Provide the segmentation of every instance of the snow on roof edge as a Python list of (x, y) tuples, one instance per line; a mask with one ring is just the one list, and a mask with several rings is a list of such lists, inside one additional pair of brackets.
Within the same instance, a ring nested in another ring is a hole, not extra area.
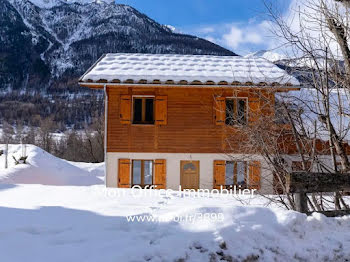
[(287, 86), (299, 87), (300, 83), (296, 78), (272, 63), (261, 58), (248, 58), (237, 56), (192, 55), (164, 54), (123, 53), (107, 53), (99, 58), (79, 79), (79, 83), (113, 83), (120, 84), (124, 83), (129, 84), (162, 84), (177, 85), (181, 84), (194, 85), (228, 85)]

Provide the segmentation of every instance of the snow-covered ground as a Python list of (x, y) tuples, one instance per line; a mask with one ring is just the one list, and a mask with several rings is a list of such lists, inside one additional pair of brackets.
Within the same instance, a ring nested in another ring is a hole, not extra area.
[[(21, 145), (9, 145), (8, 164), (8, 169), (5, 169), (5, 154), (0, 156), (0, 184), (32, 184), (55, 185), (75, 185), (77, 186), (103, 184), (104, 183), (103, 172), (104, 165), (102, 164), (76, 163), (63, 160), (58, 158), (35, 146), (31, 145), (26, 145), (27, 164), (15, 165), (14, 157), (18, 160), (22, 155), (23, 150)], [(0, 145), (0, 150), (5, 150), (5, 145)]]
[(41, 262), (82, 261), (86, 262), (171, 261), (247, 261), (350, 261), (350, 216), (339, 218), (327, 218), (319, 213), (309, 217), (303, 214), (284, 210), (276, 206), (268, 204), (264, 198), (256, 196), (252, 199), (247, 196), (239, 200), (229, 195), (196, 196), (172, 191), (120, 189), (106, 189), (104, 185), (96, 185), (103, 183), (103, 164), (75, 163), (59, 159), (34, 146), (27, 146), (28, 165), (14, 165), (12, 154), (17, 158), (21, 155), (22, 150), (20, 145), (10, 145), (9, 169), (3, 169), (4, 156), (0, 156), (0, 262)]
[[(74, 187), (68, 186), (21, 185), (0, 185), (0, 247), (1, 261), (9, 262), (36, 261), (48, 261), (52, 262), (71, 261), (111, 262), (122, 261), (303, 261), (348, 261), (350, 257), (350, 217), (336, 218), (327, 218), (321, 215), (308, 216), (299, 213), (261, 206), (262, 201), (255, 201), (256, 206), (245, 206), (231, 197), (222, 197), (216, 196), (199, 198), (181, 196), (177, 191), (167, 195), (151, 195), (150, 191), (145, 191), (148, 196), (136, 197), (141, 192), (130, 189), (105, 189), (103, 185)], [(138, 216), (134, 222), (128, 221), (129, 216)], [(136, 221), (144, 217), (146, 221)]]

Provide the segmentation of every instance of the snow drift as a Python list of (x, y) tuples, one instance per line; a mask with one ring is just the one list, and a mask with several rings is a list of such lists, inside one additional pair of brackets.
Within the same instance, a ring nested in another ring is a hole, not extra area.
[[(27, 160), (27, 164), (22, 164), (16, 165), (13, 156), (17, 159), (21, 158), (22, 150), (22, 145), (9, 145), (9, 152), (8, 159), (9, 169), (4, 169), (5, 155), (0, 156), (0, 184), (32, 184), (55, 185), (73, 185), (77, 186), (102, 184), (103, 182), (101, 177), (103, 174), (103, 164), (74, 163), (60, 159), (33, 145), (27, 145), (26, 149), (28, 158)], [(0, 149), (4, 149), (5, 145), (0, 145)]]

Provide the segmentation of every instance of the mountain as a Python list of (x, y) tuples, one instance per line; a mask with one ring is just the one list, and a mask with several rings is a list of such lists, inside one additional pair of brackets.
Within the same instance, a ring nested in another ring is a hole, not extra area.
[(280, 61), (286, 60), (287, 58), (286, 56), (278, 53), (265, 50), (260, 50), (262, 51), (256, 51), (258, 52), (251, 53), (245, 56), (247, 58), (256, 57), (263, 58), (269, 61), (274, 63)]
[[(89, 93), (89, 90), (79, 88), (76, 81), (103, 53), (123, 52), (196, 54), (235, 55), (234, 53), (208, 41), (194, 36), (177, 33), (168, 26), (162, 25), (127, 5), (116, 4), (112, 1), (90, 0), (0, 0), (0, 89), (2, 109), (4, 109), (4, 103), (12, 102), (12, 107), (17, 108), (20, 101), (36, 105), (33, 98), (27, 95), (32, 93), (42, 102), (47, 99), (51, 101), (44, 116), (41, 110), (36, 109), (42, 118), (57, 113), (51, 104), (57, 104), (58, 99), (71, 99), (78, 94)], [(14, 112), (0, 112), (0, 121), (10, 115), (14, 118), (22, 118)], [(89, 120), (90, 115), (84, 115), (78, 120), (69, 121), (73, 123)], [(73, 108), (79, 111), (79, 107), (71, 100)], [(69, 92), (70, 97), (63, 97)]]
[(23, 90), (28, 88), (37, 89), (57, 88), (61, 87), (65, 89), (74, 85), (73, 81), (84, 72), (104, 53), (121, 52), (200, 54), (231, 55), (235, 54), (219, 46), (205, 40), (192, 36), (174, 33), (168, 26), (161, 25), (129, 6), (105, 2), (99, 2), (84, 0), (75, 1), (45, 0), (0, 0), (0, 21), (1, 27), (0, 35), (3, 44), (0, 48), (0, 59), (1, 76), (0, 89), (4, 87)]

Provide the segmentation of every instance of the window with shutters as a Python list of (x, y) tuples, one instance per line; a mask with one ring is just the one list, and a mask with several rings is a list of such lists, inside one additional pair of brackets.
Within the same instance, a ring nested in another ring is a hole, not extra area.
[(246, 161), (226, 161), (225, 180), (225, 185), (228, 186), (233, 185), (237, 185), (243, 187), (245, 187), (248, 180), (248, 165)]
[(133, 160), (132, 163), (132, 186), (138, 185), (139, 186), (143, 187), (147, 185), (151, 185), (153, 184), (154, 162), (153, 160)]
[(133, 124), (151, 124), (153, 125), (155, 121), (154, 112), (154, 105), (155, 105), (154, 101), (154, 97), (146, 96), (140, 97), (136, 96), (134, 97), (133, 98)]
[(250, 162), (242, 161), (232, 161), (218, 160), (214, 160), (214, 171), (213, 188), (218, 189), (222, 187), (231, 188), (234, 186), (238, 186), (241, 188), (260, 189), (261, 183), (261, 165), (259, 161), (248, 161)]
[(228, 125), (232, 126), (237, 125), (246, 125), (247, 123), (247, 112), (248, 98), (226, 98), (226, 111), (225, 124)]

